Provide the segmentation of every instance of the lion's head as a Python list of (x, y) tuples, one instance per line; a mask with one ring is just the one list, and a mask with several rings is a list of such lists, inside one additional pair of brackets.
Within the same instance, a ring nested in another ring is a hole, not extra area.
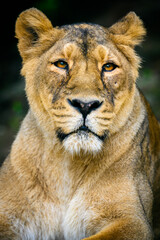
[(80, 151), (96, 153), (100, 151), (110, 135), (114, 134), (124, 125), (127, 120), (133, 105), (136, 85), (135, 83), (138, 75), (138, 69), (140, 61), (134, 50), (134, 46), (140, 43), (145, 32), (142, 22), (133, 12), (130, 13), (120, 21), (107, 29), (98, 25), (90, 24), (81, 24), (69, 25), (53, 28), (51, 23), (43, 13), (36, 9), (32, 8), (22, 13), (17, 20), (16, 25), (16, 35), (19, 40), (18, 48), (23, 59), (23, 64), (22, 73), (26, 79), (26, 90), (31, 110), (44, 134), (56, 138), (63, 147), (68, 151), (72, 153), (79, 153)]

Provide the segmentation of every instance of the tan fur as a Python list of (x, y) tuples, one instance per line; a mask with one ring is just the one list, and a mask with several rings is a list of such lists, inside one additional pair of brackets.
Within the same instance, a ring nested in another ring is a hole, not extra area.
[[(140, 58), (136, 55), (134, 47), (142, 42), (145, 31), (141, 20), (132, 12), (120, 21), (107, 29), (97, 25), (87, 24), (78, 24), (54, 28), (45, 15), (36, 9), (32, 8), (21, 13), (16, 22), (16, 36), (19, 40), (18, 47), (23, 60), (22, 74), (26, 80), (26, 92), (30, 107), (29, 111), (22, 124), (9, 154), (0, 171), (0, 239), (7, 240), (58, 240), (78, 240), (82, 239), (91, 240), (148, 240), (160, 237), (160, 223), (158, 215), (159, 211), (160, 181), (159, 161), (160, 157), (160, 127), (147, 102), (136, 86)], [(104, 72), (104, 64), (111, 62), (118, 66), (112, 71)], [(80, 107), (84, 108), (85, 104), (93, 109), (84, 117), (80, 111)], [(58, 60), (65, 61), (68, 65), (65, 70), (55, 65)]]

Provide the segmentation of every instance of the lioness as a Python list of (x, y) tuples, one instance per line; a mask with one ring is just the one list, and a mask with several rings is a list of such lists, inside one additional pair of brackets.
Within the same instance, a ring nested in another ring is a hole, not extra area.
[[(119, 22), (107, 29), (98, 25), (90, 24), (77, 24), (53, 28), (51, 23), (45, 15), (34, 7), (21, 13), (16, 22), (16, 36), (19, 40), (18, 47), (23, 60), (22, 74), (26, 80), (26, 92), (30, 108), (28, 113), (23, 122), (9, 154), (2, 167), (0, 174), (0, 239), (7, 240), (101, 240), (149, 240), (159, 236), (159, 221), (158, 202), (160, 194), (160, 169), (160, 127), (146, 100), (136, 85), (140, 60), (133, 48), (141, 42), (146, 32), (141, 21), (132, 11)], [(153, 198), (155, 202), (152, 209)]]

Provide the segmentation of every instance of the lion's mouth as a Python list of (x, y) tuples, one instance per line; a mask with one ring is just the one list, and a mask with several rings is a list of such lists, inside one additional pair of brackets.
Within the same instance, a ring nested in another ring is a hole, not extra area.
[(92, 134), (102, 141), (104, 141), (107, 136), (107, 132), (106, 132), (102, 135), (101, 136), (90, 130), (87, 126), (83, 125), (80, 127), (76, 130), (66, 134), (66, 133), (63, 132), (62, 129), (58, 129), (56, 133), (57, 133), (57, 136), (61, 142), (68, 137), (73, 134), (84, 135), (86, 135), (86, 138), (90, 132)]

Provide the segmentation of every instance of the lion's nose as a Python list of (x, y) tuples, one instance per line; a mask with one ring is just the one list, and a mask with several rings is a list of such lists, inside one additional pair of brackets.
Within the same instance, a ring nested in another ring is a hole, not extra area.
[(102, 104), (103, 103), (97, 100), (90, 101), (88, 102), (84, 102), (78, 99), (71, 99), (73, 100), (68, 99), (68, 101), (72, 107), (73, 106), (76, 109), (82, 114), (85, 119), (86, 117), (91, 111), (95, 110), (101, 106)]

